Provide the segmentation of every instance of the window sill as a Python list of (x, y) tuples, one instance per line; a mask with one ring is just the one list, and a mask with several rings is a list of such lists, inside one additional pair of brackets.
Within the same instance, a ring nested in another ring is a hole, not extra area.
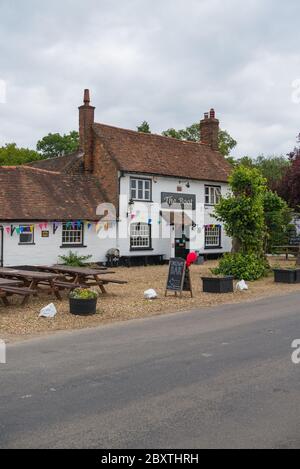
[(87, 246), (85, 245), (78, 245), (74, 244), (71, 244), (67, 245), (62, 245), (61, 244), (60, 249), (77, 248), (87, 248)]
[(140, 202), (149, 203), (153, 203), (153, 200), (139, 199), (131, 199), (135, 202)]
[(32, 246), (36, 245), (36, 243), (18, 243), (19, 246)]
[(141, 251), (147, 252), (154, 251), (154, 249), (152, 248), (130, 248), (130, 252), (143, 252)]
[(214, 250), (223, 249), (223, 247), (221, 246), (209, 246), (208, 248), (206, 245), (204, 249), (207, 250)]

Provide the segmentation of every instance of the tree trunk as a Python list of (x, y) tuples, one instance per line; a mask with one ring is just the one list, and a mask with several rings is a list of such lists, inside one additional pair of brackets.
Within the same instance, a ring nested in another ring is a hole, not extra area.
[(234, 254), (240, 252), (241, 248), (241, 243), (239, 239), (237, 238), (233, 238), (232, 241), (232, 251), (230, 251)]

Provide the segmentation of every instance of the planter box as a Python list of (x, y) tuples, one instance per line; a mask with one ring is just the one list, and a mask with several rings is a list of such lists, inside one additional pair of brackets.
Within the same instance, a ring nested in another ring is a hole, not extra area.
[(227, 277), (204, 277), (202, 278), (203, 282), (203, 292), (214, 293), (231, 293), (234, 291), (233, 282), (233, 277), (229, 276)]
[(300, 271), (298, 271), (291, 269), (274, 269), (274, 279), (276, 283), (287, 283), (289, 284), (296, 283), (296, 276), (299, 280), (297, 281), (300, 282)]
[(300, 283), (300, 269), (296, 269), (295, 272), (295, 283)]
[(88, 315), (92, 315), (96, 313), (97, 303), (97, 298), (93, 299), (81, 299), (69, 298), (70, 309), (70, 313), (74, 315), (79, 315), (83, 316)]

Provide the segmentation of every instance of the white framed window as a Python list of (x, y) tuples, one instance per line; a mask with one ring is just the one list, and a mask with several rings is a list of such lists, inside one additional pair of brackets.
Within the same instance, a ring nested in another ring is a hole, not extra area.
[(80, 225), (76, 223), (75, 224), (67, 223), (63, 223), (62, 228), (62, 244), (63, 246), (70, 245), (78, 245), (82, 246), (83, 244), (83, 224), (81, 223)]
[(34, 227), (30, 225), (20, 225), (19, 228), (20, 232), (19, 237), (19, 244), (22, 245), (30, 245), (34, 244)]
[(144, 223), (132, 223), (130, 227), (130, 246), (132, 250), (147, 249), (151, 249), (151, 225)]
[(221, 246), (221, 226), (206, 226), (205, 229), (205, 248), (220, 248)]
[(205, 204), (208, 205), (213, 205), (217, 204), (220, 200), (221, 196), (221, 187), (219, 186), (205, 186)]
[(131, 178), (130, 181), (130, 195), (131, 199), (136, 200), (151, 201), (152, 193), (151, 195), (152, 189), (152, 181), (149, 179)]

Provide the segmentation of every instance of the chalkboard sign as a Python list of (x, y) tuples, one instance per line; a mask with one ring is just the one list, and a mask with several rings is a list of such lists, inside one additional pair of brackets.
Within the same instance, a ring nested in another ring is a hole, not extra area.
[(170, 258), (169, 271), (165, 296), (167, 296), (168, 291), (174, 291), (176, 296), (178, 293), (182, 294), (182, 291), (190, 291), (192, 296), (191, 282), (189, 270), (186, 267), (186, 261), (181, 258)]

